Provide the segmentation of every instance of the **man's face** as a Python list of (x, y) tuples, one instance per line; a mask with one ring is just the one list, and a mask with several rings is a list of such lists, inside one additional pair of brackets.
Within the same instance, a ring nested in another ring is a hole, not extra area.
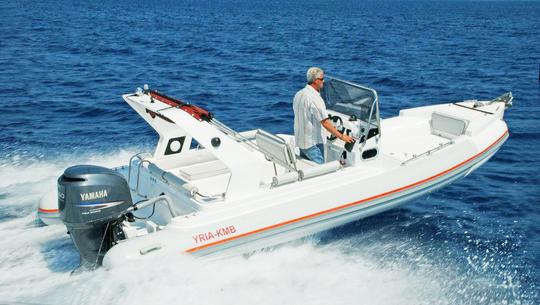
[(318, 91), (319, 91), (323, 88), (324, 84), (324, 73), (322, 73), (320, 77), (315, 79), (314, 83), (315, 83), (316, 86)]

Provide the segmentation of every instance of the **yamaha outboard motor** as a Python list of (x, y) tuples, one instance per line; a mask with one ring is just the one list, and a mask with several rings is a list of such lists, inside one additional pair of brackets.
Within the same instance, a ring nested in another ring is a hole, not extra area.
[(72, 240), (80, 254), (81, 262), (79, 267), (87, 269), (94, 269), (100, 265), (106, 252), (118, 241), (125, 238), (119, 224), (125, 219), (124, 213), (132, 204), (130, 190), (126, 181), (120, 173), (107, 168), (89, 165), (80, 165), (68, 168), (58, 180), (58, 198), (60, 217), (67, 228)]

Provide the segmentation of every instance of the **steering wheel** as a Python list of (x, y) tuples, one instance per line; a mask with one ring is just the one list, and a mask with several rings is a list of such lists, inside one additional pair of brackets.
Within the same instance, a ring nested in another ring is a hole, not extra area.
[[(329, 114), (329, 118), (333, 123), (337, 130), (338, 129), (342, 134), (345, 130), (345, 127), (344, 127), (342, 118), (340, 116), (334, 115)], [(327, 136), (327, 138), (329, 141), (333, 141), (337, 139), (337, 137), (331, 134), (332, 135)]]

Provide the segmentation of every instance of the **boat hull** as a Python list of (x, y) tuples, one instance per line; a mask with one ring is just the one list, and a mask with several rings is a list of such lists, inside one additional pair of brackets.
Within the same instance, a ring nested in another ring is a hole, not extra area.
[[(469, 101), (420, 107), (402, 110), (398, 116), (382, 120), (377, 119), (364, 122), (334, 111), (352, 134), (362, 135), (351, 148), (338, 139), (325, 144), (325, 164), (318, 165), (294, 153), (294, 136), (276, 135), (259, 130), (237, 133), (210, 116), (205, 119), (199, 116), (203, 110), (148, 90), (128, 95), (123, 97), (158, 133), (161, 137), (153, 154), (141, 153), (132, 157), (127, 166), (114, 169), (123, 175), (131, 191), (131, 201), (136, 203), (125, 210), (112, 223), (114, 232), (123, 232), (109, 242), (114, 245), (105, 255), (103, 265), (113, 268), (132, 260), (154, 258), (160, 255), (184, 253), (199, 257), (211, 257), (240, 254), (307, 236), (386, 211), (425, 195), (468, 175), (494, 155), (510, 135), (503, 119), (505, 109), (513, 101), (510, 93), (503, 102), (498, 99), (485, 102)], [(40, 205), (39, 216), (51, 223), (58, 218), (55, 193), (50, 192)], [(83, 172), (89, 177), (96, 176), (96, 172)], [(192, 147), (192, 138), (202, 147)]]
[[(211, 257), (233, 255), (250, 252), (258, 249), (272, 246), (317, 233), (392, 209), (432, 192), (468, 175), (496, 153), (509, 136), (504, 122), (500, 127), (502, 134), (493, 138), (491, 143), (463, 160), (449, 162), (434, 170), (433, 161), (428, 159), (415, 161), (395, 169), (394, 173), (386, 172), (378, 174), (403, 177), (415, 167), (422, 173), (416, 175), (416, 179), (397, 179), (401, 183), (393, 184), (388, 180), (386, 186), (374, 191), (358, 190), (362, 185), (368, 189), (375, 186), (363, 183), (367, 178), (359, 179), (338, 187), (320, 188), (330, 182), (321, 176), (319, 186), (315, 185), (311, 187), (311, 192), (299, 189), (288, 192), (282, 188), (280, 196), (268, 194), (265, 200), (269, 203), (265, 206), (256, 200), (243, 199), (251, 204), (238, 205), (227, 212), (209, 209), (203, 213), (175, 219), (163, 231), (115, 246), (106, 256), (104, 264), (111, 267), (132, 259), (141, 259), (167, 253), (190, 253), (197, 256)], [(348, 176), (361, 175), (361, 171), (351, 171)], [(220, 234), (219, 229), (230, 228), (228, 232)], [(448, 150), (445, 159), (449, 159), (453, 151)], [(141, 254), (149, 247), (157, 250)], [(355, 194), (356, 198), (350, 201), (351, 193)], [(250, 210), (249, 205), (261, 207)], [(334, 196), (327, 194), (344, 194)], [(299, 196), (293, 192), (303, 194)]]

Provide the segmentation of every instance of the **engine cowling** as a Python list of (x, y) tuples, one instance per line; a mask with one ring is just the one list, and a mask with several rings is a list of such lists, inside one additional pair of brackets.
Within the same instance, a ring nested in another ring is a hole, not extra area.
[(61, 220), (67, 228), (72, 240), (80, 255), (81, 261), (80, 266), (89, 269), (93, 269), (100, 265), (106, 252), (119, 240), (124, 238), (123, 233), (119, 225), (123, 220), (126, 211), (132, 204), (131, 194), (127, 182), (121, 174), (111, 169), (92, 165), (79, 165), (68, 168), (58, 180), (58, 204)]

